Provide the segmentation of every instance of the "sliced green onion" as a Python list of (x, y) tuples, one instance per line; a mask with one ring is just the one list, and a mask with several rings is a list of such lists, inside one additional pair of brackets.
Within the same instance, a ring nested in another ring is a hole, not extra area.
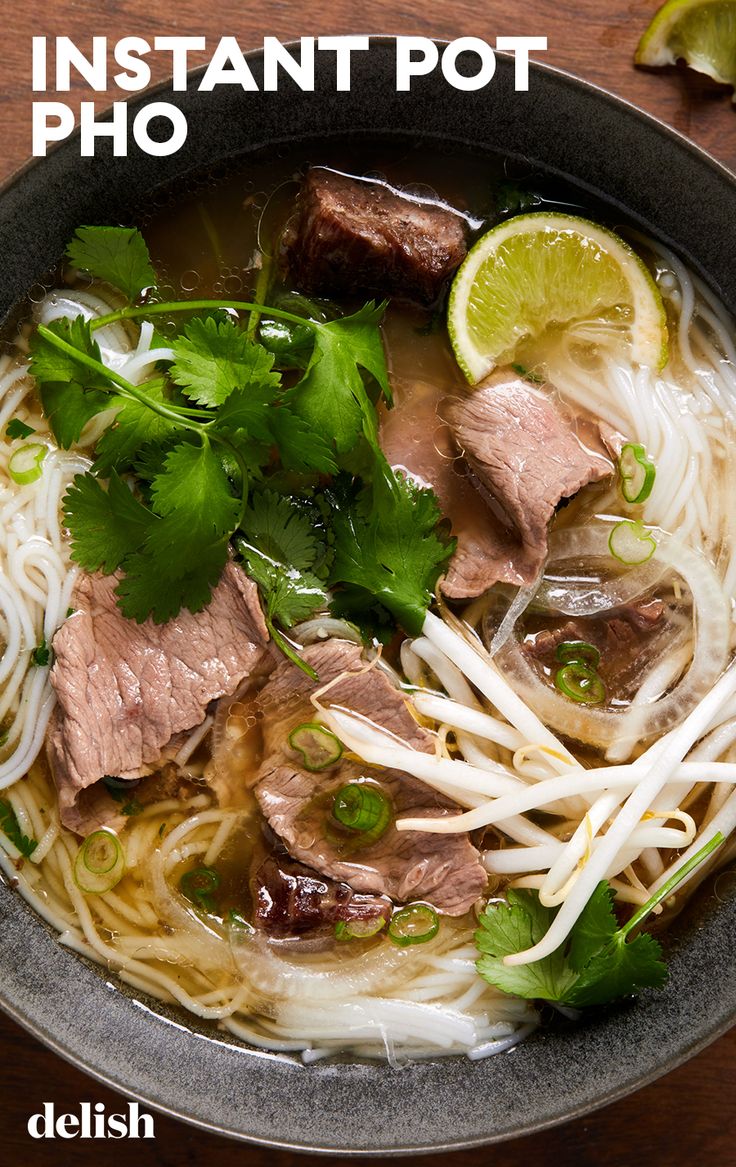
[(302, 755), (304, 768), (312, 772), (318, 772), (336, 763), (342, 755), (343, 749), (342, 745), (335, 735), (317, 723), (302, 723), (290, 732), (288, 739), (290, 747)]
[(398, 947), (404, 947), (429, 941), (439, 932), (440, 920), (438, 914), (430, 905), (422, 903), (413, 903), (393, 914), (388, 930), (389, 937)]
[(583, 641), (564, 641), (557, 646), (555, 653), (556, 660), (562, 664), (571, 663), (582, 663), (594, 670), (598, 668), (601, 659), (599, 650), (591, 643)]
[(220, 884), (220, 875), (214, 868), (200, 866), (185, 873), (180, 879), (179, 887), (182, 894), (197, 907), (206, 912), (214, 912), (215, 906), (213, 897)]
[(604, 703), (606, 695), (605, 686), (595, 670), (580, 662), (571, 662), (557, 671), (555, 678), (555, 685), (564, 695), (579, 703), (589, 705)]
[(621, 482), (621, 489), (624, 499), (628, 502), (634, 504), (643, 503), (650, 495), (654, 485), (656, 474), (654, 463), (649, 459), (645, 447), (638, 443), (628, 443), (623, 446), (619, 460), (619, 471)]
[(361, 920), (357, 919), (349, 921), (338, 921), (335, 925), (335, 936), (338, 941), (345, 941), (355, 939), (366, 939), (378, 934), (384, 927), (386, 922), (385, 917), (379, 916), (371, 919)]
[(230, 908), (227, 914), (226, 921), (231, 940), (235, 942), (241, 942), (248, 936), (254, 934), (255, 930), (254, 926), (236, 909)]
[(385, 831), (391, 819), (392, 810), (389, 800), (374, 786), (365, 783), (355, 782), (342, 787), (337, 792), (333, 801), (332, 813), (337, 822), (352, 831), (371, 835), (372, 840), (379, 838)]
[(74, 863), (74, 876), (77, 886), (87, 894), (103, 894), (115, 887), (125, 872), (125, 857), (123, 848), (117, 836), (109, 830), (102, 829), (91, 833), (80, 847)]
[(13, 453), (8, 464), (8, 471), (13, 481), (19, 485), (26, 485), (34, 482), (42, 475), (42, 465), (47, 453), (47, 447), (39, 443), (26, 443)]
[(640, 565), (648, 561), (656, 550), (657, 545), (655, 539), (639, 520), (623, 520), (615, 525), (609, 537), (608, 544), (612, 556), (622, 563), (628, 566)]

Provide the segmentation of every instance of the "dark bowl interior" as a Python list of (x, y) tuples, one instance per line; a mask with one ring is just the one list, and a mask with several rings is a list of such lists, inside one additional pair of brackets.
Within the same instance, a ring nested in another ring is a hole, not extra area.
[[(67, 951), (7, 885), (0, 885), (0, 1001), (7, 1010), (54, 1050), (130, 1096), (213, 1130), (274, 1145), (334, 1152), (408, 1152), (453, 1148), (508, 1138), (578, 1115), (646, 1083), (690, 1056), (726, 1029), (736, 1016), (736, 880), (720, 878), (678, 922), (668, 943), (671, 975), (666, 990), (569, 1026), (544, 1028), (510, 1054), (477, 1063), (458, 1058), (424, 1061), (393, 1070), (384, 1064), (346, 1060), (305, 1067), (296, 1060), (249, 1049), (115, 984), (112, 976)], [(623, 102), (547, 67), (532, 67), (529, 93), (513, 92), (513, 63), (500, 57), (495, 79), (486, 91), (464, 94), (431, 77), (418, 80), (412, 94), (395, 93), (393, 40), (373, 40), (370, 52), (354, 56), (352, 91), (336, 95), (331, 61), (319, 62), (315, 93), (303, 94), (285, 81), (277, 93), (248, 94), (227, 85), (210, 93), (160, 94), (186, 111), (190, 131), (184, 149), (167, 159), (151, 158), (132, 145), (126, 158), (113, 158), (107, 148), (94, 159), (81, 159), (74, 139), (23, 172), (0, 194), (0, 235), (4, 242), (0, 319), (8, 314), (35, 281), (54, 264), (79, 223), (126, 221), (154, 188), (279, 145), (347, 136), (377, 135), (457, 145), (480, 153), (499, 152), (573, 181), (669, 243), (703, 276), (731, 309), (736, 308), (736, 269), (723, 241), (736, 212), (736, 180), (726, 170), (677, 135)], [(262, 72), (258, 53), (250, 61), (257, 80)]]

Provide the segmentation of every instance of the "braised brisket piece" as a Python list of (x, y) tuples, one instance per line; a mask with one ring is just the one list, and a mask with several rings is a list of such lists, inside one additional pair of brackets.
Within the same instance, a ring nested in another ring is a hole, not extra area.
[(271, 855), (260, 864), (251, 881), (255, 925), (275, 938), (314, 932), (339, 922), (355, 922), (388, 921), (391, 914), (391, 901), (385, 897), (358, 894), (346, 883), (334, 881), (283, 855), (279, 856)]
[(314, 167), (306, 173), (297, 201), (295, 212), (282, 237), (283, 257), (291, 277), (303, 292), (321, 295), (370, 293), (425, 305), (433, 304), (466, 255), (465, 222), (460, 215), (446, 206), (407, 195), (380, 181), (354, 178), (326, 168)]

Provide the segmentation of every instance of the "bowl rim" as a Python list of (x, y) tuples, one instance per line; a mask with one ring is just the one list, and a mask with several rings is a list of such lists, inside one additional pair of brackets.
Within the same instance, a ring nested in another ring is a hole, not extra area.
[[(108, 1087), (151, 1108), (205, 1130), (264, 1146), (334, 1155), (350, 1153), (368, 1157), (389, 1153), (400, 1155), (448, 1151), (491, 1144), (540, 1131), (584, 1115), (616, 1101), (679, 1066), (726, 1032), (736, 1020), (736, 983), (729, 986), (720, 1009), (700, 1020), (691, 1038), (642, 1071), (632, 1067), (603, 1096), (587, 1097), (573, 1106), (559, 1107), (523, 1126), (437, 1142), (395, 1142), (358, 1146), (345, 1142), (275, 1138), (272, 1134), (257, 1134), (190, 1113), (149, 1090), (139, 1090), (127, 1082), (122, 1063), (110, 1056), (107, 1068), (90, 1060), (90, 1051), (79, 1038), (54, 1032), (37, 994), (30, 1000), (20, 987), (19, 969), (15, 978), (5, 978), (0, 988), (0, 1008), (52, 1051)], [(720, 161), (671, 126), (627, 100), (544, 61), (530, 60), (530, 90), (536, 76), (550, 76), (556, 84), (586, 94), (591, 104), (608, 106), (620, 115), (622, 110), (649, 128), (649, 132), (668, 139), (724, 178), (736, 196), (736, 175)], [(0, 876), (0, 917), (6, 914), (12, 927), (18, 928), (18, 916), (31, 914), (35, 921), (31, 942), (38, 940), (37, 948), (53, 946), (57, 956), (69, 957), (100, 984), (106, 982), (104, 969), (62, 948), (56, 935), (19, 896), (10, 890)], [(58, 154), (75, 150), (80, 129), (53, 147), (44, 158), (31, 158), (9, 175), (0, 186), (0, 206), (9, 193), (22, 192), (25, 181)], [(137, 1002), (162, 1030), (167, 1024), (192, 1038), (198, 1033), (195, 1026), (177, 1024), (175, 1012), (167, 1017), (167, 1009), (155, 1001), (150, 1009), (141, 993), (130, 993), (108, 982), (117, 1003), (129, 1011)], [(126, 104), (133, 109), (170, 90), (170, 77), (127, 99)], [(262, 1056), (255, 1052), (213, 1035), (207, 1045), (237, 1049), (239, 1055)], [(393, 47), (397, 38), (391, 36), (370, 36), (371, 46)], [(696, 933), (707, 949), (711, 939), (708, 920)], [(451, 1058), (417, 1063), (432, 1071), (434, 1066), (449, 1066)], [(253, 62), (262, 58), (262, 48), (245, 52), (246, 61)], [(505, 68), (512, 68), (513, 58), (507, 53), (496, 53)], [(202, 66), (188, 73), (189, 84), (205, 71)], [(324, 1067), (310, 1066), (306, 1073), (322, 1073)], [(736, 900), (728, 905), (736, 923)], [(293, 48), (299, 41), (284, 41), (286, 48)], [(49, 976), (41, 977), (50, 992)], [(184, 97), (197, 100), (190, 89)], [(441, 47), (449, 42), (433, 37)], [(338, 1076), (341, 1070), (339, 1062), (334, 1068)]]

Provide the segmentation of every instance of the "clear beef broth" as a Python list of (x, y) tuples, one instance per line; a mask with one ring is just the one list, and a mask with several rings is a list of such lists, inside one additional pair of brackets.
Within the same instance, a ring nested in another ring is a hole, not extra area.
[[(334, 858), (342, 862), (343, 888), (351, 882), (346, 866), (385, 874), (334, 815), (334, 793), (344, 782), (374, 786), (392, 802), (389, 833), (408, 811), (398, 809), (388, 764), (373, 767), (346, 749), (332, 783), (315, 774), (294, 825), (334, 851), (287, 853), (277, 824), (253, 792), (267, 760), (268, 724), (259, 708), (260, 678), (250, 692), (206, 709), (215, 715), (213, 729), (180, 767), (183, 793), (171, 790), (162, 771), (157, 803), (148, 800), (159, 776), (145, 777), (137, 787), (142, 805), (116, 826), (130, 862), (109, 901), (92, 904), (104, 944), (98, 955), (144, 992), (175, 1001), (268, 1049), (319, 1049), (319, 1036), (299, 1030), (296, 1044), (288, 1045), (301, 1020), (288, 1011), (292, 1002), (317, 1021), (329, 994), (312, 996), (308, 975), (325, 976), (337, 998), (354, 975), (357, 1001), (429, 1003), (528, 1024), (531, 1008), (513, 996), (497, 995), (477, 979), (473, 941), (479, 909), (514, 886), (538, 889), (546, 867), (521, 867), (528, 857), (514, 834), (494, 825), (455, 833), (472, 850), (481, 876), (473, 908), (458, 917), (443, 913), (436, 943), (401, 949), (381, 933), (352, 936), (346, 945), (333, 918), (289, 933), (256, 925), (255, 875), (272, 859), (325, 881), (327, 899), (335, 896)], [(299, 182), (309, 164), (384, 182), (421, 199), (438, 200), (466, 216), (469, 244), (500, 218), (534, 209), (564, 210), (616, 225), (607, 210), (509, 162), (426, 145), (340, 144), (281, 151), (159, 193), (137, 218), (160, 278), (155, 296), (163, 300), (261, 300), (276, 308), (279, 297), (301, 292), (285, 270), (278, 239), (293, 217)], [(468, 385), (453, 355), (445, 321), (445, 291), (432, 309), (391, 300), (381, 324), (394, 404), (377, 403), (380, 439), (390, 463), (431, 487), (438, 456), (452, 467), (441, 508), (454, 533), (480, 540), (491, 510), (501, 526), (517, 535), (502, 505), (473, 472), (453, 439), (446, 410), (468, 394)], [(693, 632), (691, 594), (667, 574), (637, 597), (637, 605), (660, 605), (656, 613), (617, 611), (572, 618), (550, 604), (531, 605), (517, 620), (510, 646), (534, 664), (536, 693), (566, 700), (555, 681), (561, 665), (556, 646), (573, 639), (599, 650), (606, 713), (623, 713), (636, 695), (642, 675)], [(518, 729), (526, 746), (505, 737), (484, 742), (479, 763), (456, 723), (416, 713), (416, 721), (432, 729), (437, 755), (533, 782), (541, 773), (532, 731)], [(553, 535), (570, 535), (622, 507), (615, 474), (562, 498), (549, 524)], [(471, 601), (443, 601), (440, 595), (433, 612), (460, 615), (490, 642), (516, 593), (516, 586), (498, 584)], [(525, 830), (543, 838), (538, 850), (571, 840), (580, 825), (576, 806), (541, 804), (528, 812)], [(556, 385), (542, 387), (566, 419), (580, 446), (598, 457), (602, 442), (598, 415)], [(522, 699), (587, 772), (609, 764), (606, 747), (580, 744), (598, 739), (567, 733), (567, 724), (556, 725), (529, 696)], [(52, 873), (38, 894), (67, 911), (63, 864), (79, 850), (79, 839), (63, 828), (43, 871)], [(381, 651), (395, 672), (443, 695), (446, 686), (417, 655), (414, 675), (400, 652), (405, 634), (398, 630)], [(312, 708), (302, 699), (285, 715), (280, 705), (270, 723), (288, 771), (302, 767), (287, 743), (290, 730), (302, 724)], [(549, 556), (546, 586), (572, 589), (581, 574), (595, 574), (600, 563)], [(55, 796), (48, 765), (41, 757), (25, 780), (41, 806), (40, 840)], [(548, 365), (530, 345), (515, 355), (513, 378), (535, 392)], [(680, 807), (702, 825), (712, 812), (712, 785), (699, 783)], [(187, 879), (201, 867), (216, 872), (216, 895), (197, 901), (187, 897)], [(641, 893), (656, 878), (641, 856), (629, 869), (624, 890)], [(346, 315), (361, 307), (369, 293), (318, 301), (328, 314)], [(276, 472), (277, 492), (310, 490), (319, 477)], [(188, 314), (156, 319), (157, 335), (173, 337)], [(439, 834), (422, 834), (411, 826), (423, 863)], [(678, 861), (671, 833), (658, 853), (663, 869)], [(386, 981), (359, 982), (362, 968), (386, 965)], [(713, 525), (714, 563), (727, 543), (723, 522)], [(598, 590), (618, 574), (604, 550)], [(396, 912), (424, 897), (396, 892), (393, 907)], [(455, 887), (460, 864), (447, 863), (444, 884)], [(307, 997), (294, 993), (295, 976), (306, 974)], [(414, 779), (397, 763), (403, 794)], [(290, 365), (282, 385), (296, 383), (301, 373)], [(654, 925), (659, 932), (675, 914), (668, 908)], [(75, 291), (74, 273), (66, 269), (60, 274)], [(581, 365), (587, 378), (595, 366), (593, 356)], [(548, 351), (561, 340), (552, 325)], [(648, 744), (644, 739), (631, 750), (635, 758)], [(619, 907), (624, 918), (638, 895)], [(371, 722), (357, 704), (344, 706)], [(135, 960), (148, 948), (148, 968)], [(344, 1033), (339, 1048), (357, 1046)], [(463, 791), (462, 808), (474, 805)], [(496, 866), (493, 853), (508, 852)], [(437, 907), (443, 890), (434, 885)], [(672, 360), (681, 369), (679, 348)]]
[[(403, 146), (347, 148), (343, 145), (335, 147), (321, 145), (311, 150), (282, 151), (279, 157), (250, 162), (241, 169), (222, 176), (192, 180), (182, 190), (163, 193), (139, 217), (156, 269), (164, 271), (172, 288), (203, 295), (253, 293), (258, 275), (251, 262), (259, 246), (268, 252), (291, 211), (301, 176), (308, 165), (317, 165), (360, 176), (371, 176), (395, 185), (420, 198), (440, 199), (467, 216), (469, 229), (477, 229), (494, 210), (494, 191), (504, 172), (504, 163), (453, 153), (451, 165), (433, 149)], [(417, 326), (428, 326), (427, 314), (419, 313)], [(415, 314), (407, 309), (406, 316), (411, 319)]]
[[(140, 219), (156, 270), (164, 273), (166, 286), (159, 290), (162, 297), (257, 299), (269, 297), (263, 286), (262, 256), (265, 252), (271, 296), (293, 290), (279, 253), (279, 238), (292, 213), (300, 179), (308, 165), (326, 166), (344, 173), (379, 178), (422, 198), (439, 199), (465, 214), (471, 240), (487, 219), (494, 219), (508, 173), (514, 174), (514, 164), (453, 152), (446, 156), (422, 147), (384, 146), (354, 150), (320, 146), (317, 152), (282, 151), (279, 157), (248, 164), (243, 170), (192, 184), (159, 207), (154, 204)], [(455, 466), (447, 509), (452, 516), (453, 532), (481, 533), (488, 498), (481, 505), (477, 488), (452, 443), (443, 407), (447, 399), (465, 394), (469, 387), (454, 357), (442, 319), (442, 305), (430, 311), (393, 300), (384, 315), (383, 334), (394, 402), (392, 409), (379, 405), (382, 442), (393, 451), (412, 446), (412, 473), (431, 486), (430, 464), (436, 451)], [(252, 910), (250, 879), (264, 850), (263, 819), (251, 794), (247, 796), (252, 815), (223, 853), (222, 904), (249, 917)], [(627, 644), (609, 660), (604, 673), (617, 681), (609, 686), (611, 703), (628, 699), (640, 651)], [(574, 211), (582, 206), (576, 192), (536, 176), (530, 182), (532, 207), (547, 206)], [(559, 509), (553, 525), (561, 528), (597, 513), (606, 486), (591, 486), (577, 499)], [(556, 635), (567, 619), (530, 614), (519, 636), (532, 645), (541, 633)], [(595, 418), (578, 409), (575, 417), (578, 436), (583, 445), (601, 448)], [(554, 665), (539, 653), (535, 665), (548, 684), (554, 685)], [(386, 647), (387, 659), (398, 665), (398, 640)], [(343, 311), (353, 311), (363, 300), (350, 298), (337, 305)], [(601, 753), (590, 749), (588, 765), (600, 764)], [(321, 795), (325, 817), (330, 818), (330, 800)], [(428, 450), (426, 475), (422, 473), (422, 449)], [(554, 820), (543, 814), (539, 817), (548, 828)], [(499, 877), (494, 886), (501, 889), (508, 881)], [(596, 641), (595, 620), (588, 633)], [(401, 454), (391, 460), (401, 467)]]
[[(282, 291), (292, 290), (277, 256), (277, 240), (293, 208), (299, 176), (308, 160), (301, 152), (259, 163), (214, 184), (206, 183), (157, 212), (154, 206), (141, 221), (156, 270), (164, 271), (167, 286), (160, 290), (162, 296), (256, 298), (260, 269), (253, 264), (261, 248), (273, 256), (272, 285)], [(417, 443), (426, 441), (428, 425), (436, 428), (438, 442), (442, 442), (441, 400), (464, 391), (468, 386), (451, 352), (446, 332), (434, 312), (392, 301), (384, 319), (384, 337), (395, 406), (390, 412), (381, 407), (382, 426), (397, 426)], [(489, 210), (501, 166), (479, 165), (475, 159), (454, 155), (450, 171), (431, 153), (400, 148), (387, 158), (384, 147), (379, 155), (351, 157), (344, 152), (321, 149), (310, 161), (348, 173), (372, 173), (420, 197), (439, 198), (468, 214), (471, 230)], [(265, 853), (262, 817), (250, 796), (252, 815), (217, 861), (221, 872), (220, 901), (223, 911), (234, 910), (252, 919), (251, 877)], [(474, 488), (467, 478), (458, 473), (454, 523), (480, 522)], [(331, 799), (320, 798), (326, 822), (330, 819)], [(397, 643), (387, 647), (387, 657), (398, 664)], [(369, 946), (376, 941), (359, 939), (358, 945)]]

